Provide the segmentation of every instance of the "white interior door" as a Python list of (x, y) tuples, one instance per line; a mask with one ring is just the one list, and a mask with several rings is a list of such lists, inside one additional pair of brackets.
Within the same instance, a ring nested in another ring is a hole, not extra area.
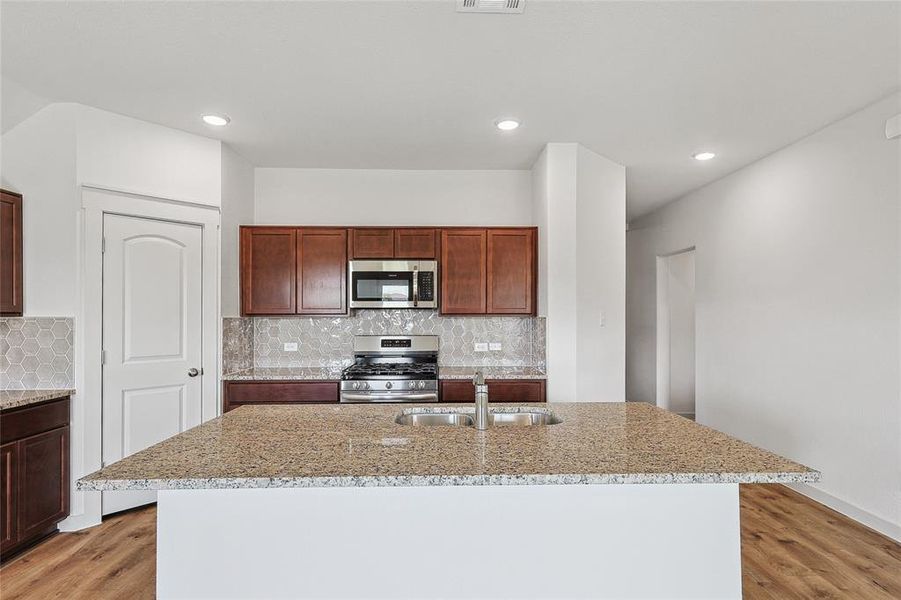
[[(104, 240), (103, 263), (103, 339), (102, 448), (104, 464), (109, 464), (201, 423), (202, 417), (202, 379), (199, 375), (202, 355), (202, 230), (201, 226), (105, 213), (103, 220)], [(155, 501), (156, 492), (104, 492), (102, 510), (107, 514)]]

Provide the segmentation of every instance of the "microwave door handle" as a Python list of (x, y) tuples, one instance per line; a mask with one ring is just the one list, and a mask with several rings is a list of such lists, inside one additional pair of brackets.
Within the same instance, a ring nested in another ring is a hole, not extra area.
[(413, 290), (413, 306), (417, 308), (419, 299), (418, 288), (418, 266), (413, 266), (412, 282)]

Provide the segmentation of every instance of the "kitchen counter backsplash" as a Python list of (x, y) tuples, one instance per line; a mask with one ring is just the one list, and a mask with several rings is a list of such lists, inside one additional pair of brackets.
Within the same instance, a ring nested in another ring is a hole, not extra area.
[(74, 320), (70, 318), (44, 317), (1, 317), (0, 322), (0, 390), (20, 390), (50, 388), (66, 389), (74, 387)]
[[(227, 374), (244, 368), (257, 367), (339, 367), (352, 362), (352, 340), (355, 335), (438, 335), (440, 339), (439, 364), (443, 366), (474, 366), (545, 367), (545, 317), (445, 317), (428, 310), (359, 310), (352, 317), (330, 318), (264, 318), (223, 318), (223, 373)], [(475, 353), (473, 344), (478, 343), (500, 343), (502, 350)], [(297, 343), (297, 351), (284, 351), (284, 343)]]

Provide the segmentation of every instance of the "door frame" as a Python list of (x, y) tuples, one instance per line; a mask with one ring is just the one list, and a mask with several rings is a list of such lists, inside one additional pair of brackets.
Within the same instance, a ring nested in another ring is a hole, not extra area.
[[(671, 352), (671, 333), (669, 288), (664, 282), (668, 280), (669, 266), (667, 260), (675, 256), (694, 251), (697, 259), (697, 251), (695, 246), (691, 246), (656, 256), (656, 273), (655, 277), (656, 303), (656, 327), (655, 331), (656, 345), (656, 387), (655, 405), (666, 410), (670, 410)], [(697, 364), (695, 360), (695, 373), (697, 370)], [(695, 410), (695, 417), (697, 413), (697, 404)], [(697, 332), (697, 322), (694, 328)]]
[[(102, 251), (104, 214), (113, 214), (191, 224), (201, 226), (203, 280), (201, 288), (202, 316), (202, 397), (201, 420), (204, 422), (221, 414), (218, 380), (220, 357), (220, 280), (219, 271), (220, 249), (220, 208), (87, 185), (81, 185), (83, 236), (82, 240), (81, 303), (81, 341), (75, 340), (80, 356), (78, 361), (83, 377), (79, 384), (80, 407), (73, 409), (73, 421), (83, 425), (73, 431), (72, 442), (73, 473), (80, 476), (102, 468), (102, 334), (103, 262)], [(79, 493), (71, 514), (77, 518), (64, 529), (72, 530), (99, 523), (101, 519), (101, 492), (85, 492)]]

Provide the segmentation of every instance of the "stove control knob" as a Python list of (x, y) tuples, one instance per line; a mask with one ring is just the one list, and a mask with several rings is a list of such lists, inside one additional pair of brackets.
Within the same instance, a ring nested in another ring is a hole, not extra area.
[(360, 382), (353, 382), (352, 387), (355, 390), (359, 390), (361, 386)]
[(385, 383), (386, 390), (387, 389), (391, 390), (393, 386), (391, 382), (389, 381)]
[(418, 381), (417, 384), (417, 389), (419, 389), (421, 390), (425, 388), (425, 382), (423, 381)]
[(362, 387), (367, 390), (370, 388), (370, 384), (367, 382), (363, 382)]

